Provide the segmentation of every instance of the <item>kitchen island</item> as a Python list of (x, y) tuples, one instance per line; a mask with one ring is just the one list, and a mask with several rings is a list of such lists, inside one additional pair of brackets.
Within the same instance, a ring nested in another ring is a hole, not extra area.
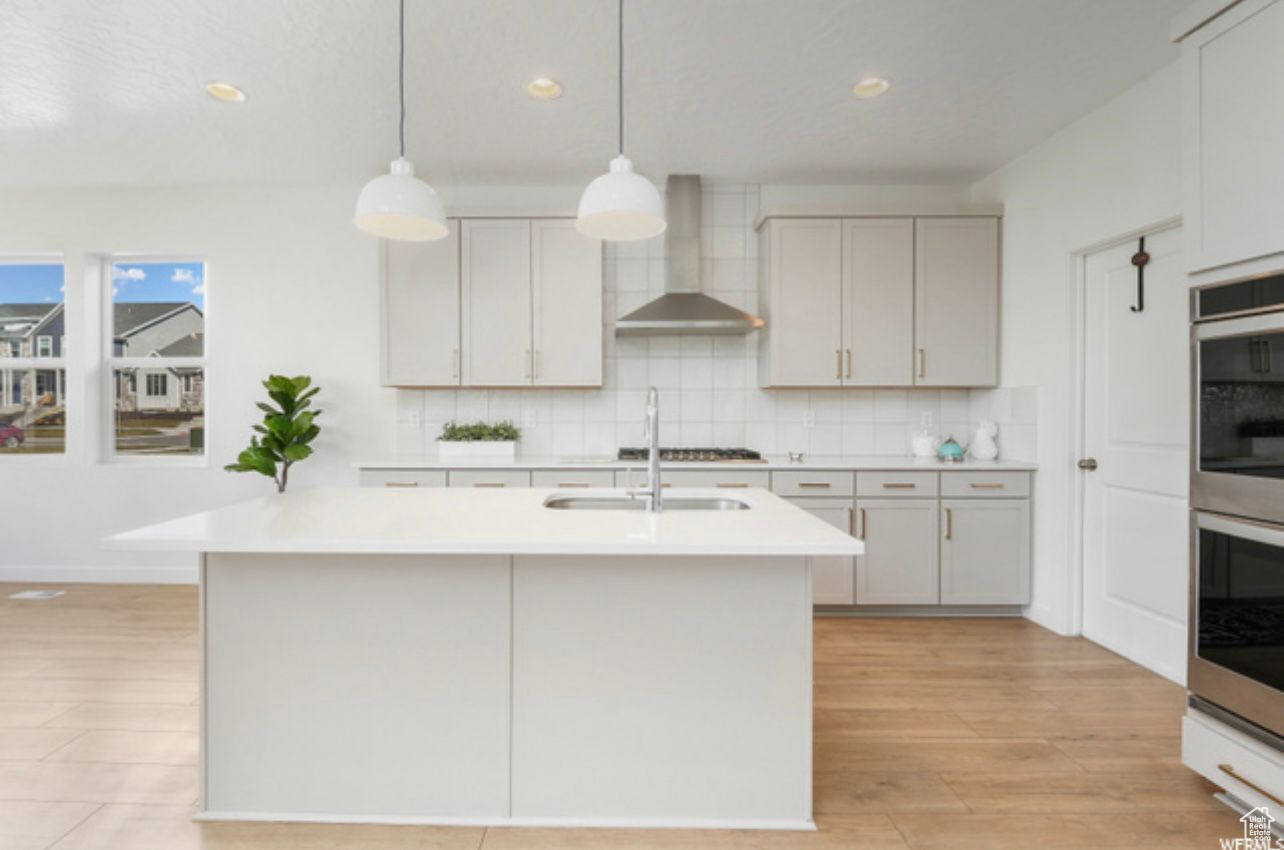
[(320, 489), (259, 499), (117, 535), (107, 541), (114, 548), (201, 552), (202, 690), (201, 819), (486, 824), (811, 828), (811, 592), (807, 556), (861, 554), (862, 543), (763, 490), (683, 492), (684, 504), (658, 514), (623, 508), (624, 492), (532, 490)]

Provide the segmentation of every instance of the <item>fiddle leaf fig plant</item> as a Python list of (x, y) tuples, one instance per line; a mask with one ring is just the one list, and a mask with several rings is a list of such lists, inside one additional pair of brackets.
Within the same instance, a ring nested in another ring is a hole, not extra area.
[(311, 386), (313, 380), (307, 376), (289, 377), (271, 374), (263, 383), (274, 405), (259, 401), (256, 406), (265, 413), (262, 423), (252, 426), (257, 435), (252, 437), (249, 446), (240, 453), (236, 462), (225, 466), (225, 470), (235, 472), (256, 472), (274, 480), (279, 494), (286, 491), (290, 466), (312, 455), (311, 442), (319, 435), (319, 428), (314, 421), (323, 411), (310, 409), (313, 398), (321, 388)]

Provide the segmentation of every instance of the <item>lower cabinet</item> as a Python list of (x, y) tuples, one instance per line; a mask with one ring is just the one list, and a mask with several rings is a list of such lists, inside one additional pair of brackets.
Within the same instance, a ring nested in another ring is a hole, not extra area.
[[(813, 603), (819, 605), (851, 605), (856, 601), (854, 585), (854, 571), (853, 559), (849, 557), (808, 557), (812, 572), (812, 593)], [(854, 533), (854, 520), (852, 502), (847, 499), (804, 498), (787, 500), (818, 518), (847, 533)]]
[(940, 574), (938, 566), (938, 501), (934, 499), (860, 499), (856, 503), (859, 520), (859, 536), (865, 541), (866, 553), (856, 559), (855, 601), (860, 604), (904, 605), (937, 604), (940, 600)]
[(947, 499), (941, 501), (940, 603), (945, 604), (1024, 604), (1029, 602), (1030, 542), (1030, 502), (1025, 499)]

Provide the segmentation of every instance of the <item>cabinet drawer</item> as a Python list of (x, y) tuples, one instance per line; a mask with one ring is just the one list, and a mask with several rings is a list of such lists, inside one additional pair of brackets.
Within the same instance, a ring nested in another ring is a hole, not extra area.
[[(768, 488), (770, 484), (769, 473), (764, 470), (753, 471), (741, 470), (662, 470), (661, 476), (662, 484), (667, 488), (725, 488), (732, 489), (755, 488)], [(633, 476), (637, 486), (642, 486), (646, 478), (645, 468)]]
[(547, 470), (533, 470), (532, 475), (532, 486), (539, 487), (564, 488), (610, 488), (614, 486), (615, 479), (613, 470), (567, 470), (549, 469)]
[(1024, 472), (970, 472), (941, 472), (941, 496), (949, 498), (988, 497), (1020, 498), (1029, 496), (1029, 474)]
[(1284, 756), (1247, 736), (1191, 708), (1182, 720), (1182, 761), (1190, 768), (1251, 806), (1278, 806), (1284, 795)]
[(913, 472), (860, 472), (856, 474), (856, 491), (858, 496), (867, 497), (883, 497), (936, 496), (938, 492), (938, 475), (934, 472)]
[(447, 477), (445, 470), (431, 469), (364, 469), (359, 471), (359, 482), (361, 487), (404, 487), (408, 488), (423, 487), (446, 487)]
[(784, 497), (797, 496), (829, 496), (842, 497), (851, 496), (854, 491), (854, 477), (852, 472), (832, 471), (779, 471), (771, 473), (772, 492)]
[(525, 470), (497, 469), (495, 470), (468, 469), (464, 470), (450, 470), (449, 475), (449, 487), (530, 487), (530, 473)]

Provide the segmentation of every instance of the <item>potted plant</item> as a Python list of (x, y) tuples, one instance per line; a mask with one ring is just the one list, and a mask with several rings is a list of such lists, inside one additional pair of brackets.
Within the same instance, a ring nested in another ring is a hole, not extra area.
[(520, 438), (520, 431), (510, 420), (492, 424), (481, 422), (466, 424), (451, 422), (446, 423), (438, 439), (439, 456), (443, 458), (482, 458), (490, 460), (511, 460), (515, 458), (517, 442)]
[(262, 401), (256, 404), (265, 414), (262, 423), (252, 426), (257, 435), (252, 437), (248, 448), (239, 454), (237, 462), (224, 466), (225, 470), (235, 472), (257, 472), (276, 481), (278, 493), (285, 493), (290, 466), (312, 455), (310, 444), (320, 432), (314, 420), (322, 411), (309, 409), (312, 397), (319, 392), (319, 387), (311, 387), (311, 378), (307, 376), (289, 377), (271, 374), (263, 383), (276, 407)]

